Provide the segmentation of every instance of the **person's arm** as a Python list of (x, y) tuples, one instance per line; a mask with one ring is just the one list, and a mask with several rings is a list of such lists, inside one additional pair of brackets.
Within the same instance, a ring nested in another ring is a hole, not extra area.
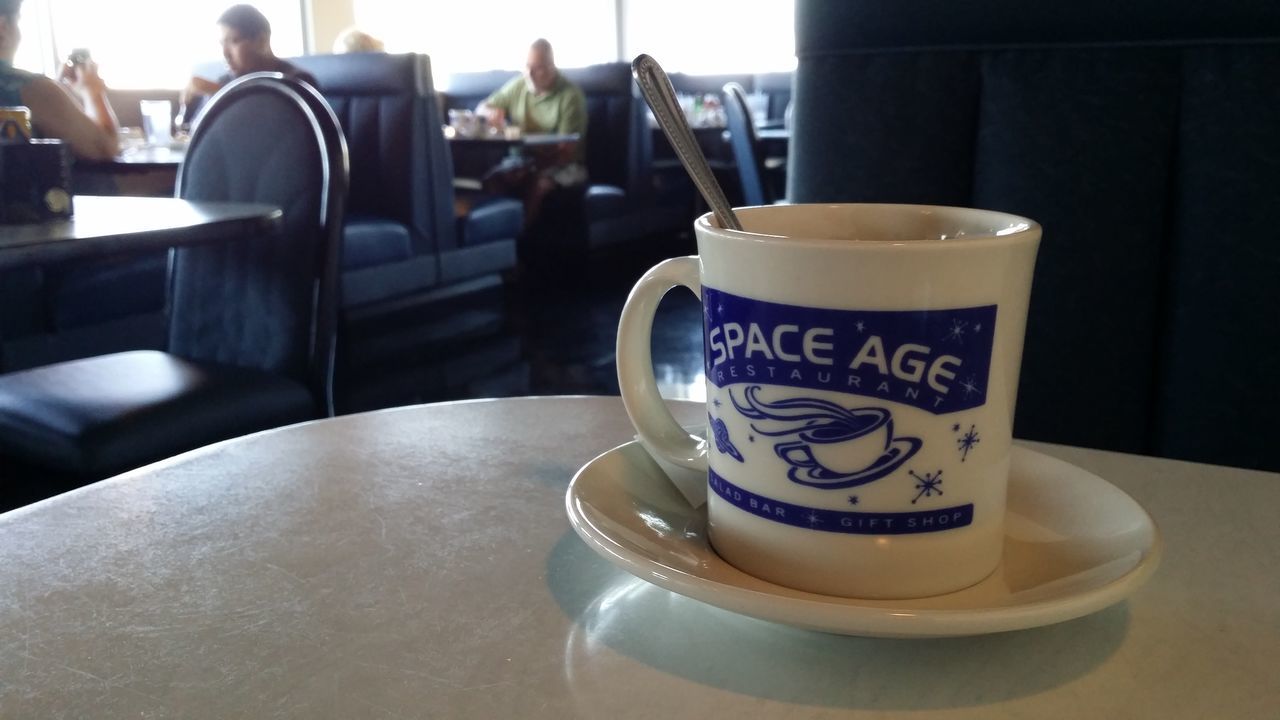
[(221, 89), (222, 85), (217, 82), (206, 79), (201, 77), (193, 76), (189, 81), (186, 87), (180, 91), (180, 102), (183, 106), (189, 104), (195, 97), (202, 96), (211, 96)]
[(66, 141), (78, 157), (94, 160), (105, 160), (114, 156), (119, 152), (117, 120), (106, 98), (105, 86), (93, 71), (92, 76), (97, 82), (78, 81), (76, 89), (85, 104), (85, 110), (78, 106), (68, 90), (51, 80), (42, 76), (35, 77), (22, 89), (22, 99), (31, 111), (33, 125), (38, 127), (41, 135)]
[(567, 95), (555, 132), (559, 134), (576, 134), (580, 136), (580, 140), (584, 141), (587, 128), (587, 117), (585, 95), (578, 89), (574, 87), (574, 91)]
[(511, 108), (512, 103), (520, 83), (524, 82), (523, 78), (518, 76), (505, 84), (480, 103), (476, 109), (476, 113), (486, 117), (491, 125), (499, 125), (503, 124)]

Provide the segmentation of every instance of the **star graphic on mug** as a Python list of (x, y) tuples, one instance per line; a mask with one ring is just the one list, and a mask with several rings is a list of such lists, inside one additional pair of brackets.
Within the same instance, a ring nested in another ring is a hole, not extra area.
[(854, 495), (850, 495), (852, 496), (849, 496), (849, 503), (852, 505), (858, 505), (859, 501), (858, 497)]
[(814, 525), (821, 524), (822, 520), (816, 513), (811, 511), (806, 517), (810, 525)]
[(982, 328), (982, 324), (980, 323), (976, 323), (973, 327), (973, 332), (975, 333), (980, 332)]
[(935, 474), (926, 472), (923, 477), (909, 470), (909, 474), (917, 481), (915, 488), (918, 492), (916, 496), (910, 503), (915, 504), (922, 497), (931, 497), (936, 494), (940, 496), (945, 493), (940, 489), (942, 470), (938, 470)]
[(971, 396), (979, 390), (974, 377), (971, 376), (961, 383), (960, 387), (964, 390), (966, 397)]
[(954, 340), (958, 342), (963, 341), (964, 334), (967, 326), (967, 322), (956, 319), (953, 319), (951, 328), (948, 331), (945, 339)]
[(855, 322), (854, 326), (858, 333), (863, 333), (866, 327), (865, 323), (861, 320)]
[(718, 398), (713, 400), (713, 405), (718, 408), (722, 406), (722, 403)]
[(967, 459), (967, 455), (980, 440), (979, 434), (976, 430), (976, 425), (971, 425), (966, 433), (956, 440), (959, 449), (962, 453), (962, 463)]

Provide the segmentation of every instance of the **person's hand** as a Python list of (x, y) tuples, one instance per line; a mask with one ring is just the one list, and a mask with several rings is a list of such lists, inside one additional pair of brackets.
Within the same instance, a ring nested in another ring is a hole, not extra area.
[(505, 127), (505, 110), (501, 108), (486, 106), (484, 109), (484, 115), (489, 126), (500, 130)]
[(106, 93), (106, 86), (100, 75), (96, 62), (89, 60), (78, 63), (65, 63), (62, 68), (59, 79), (72, 90), (83, 98)]
[(184, 105), (188, 105), (193, 97), (213, 95), (222, 87), (215, 82), (199, 77), (193, 76), (185, 87), (180, 92), (180, 104)]

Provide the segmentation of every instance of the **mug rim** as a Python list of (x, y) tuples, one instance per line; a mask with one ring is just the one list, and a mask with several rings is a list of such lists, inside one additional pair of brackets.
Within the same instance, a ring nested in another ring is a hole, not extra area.
[[(923, 237), (914, 239), (856, 240), (857, 246), (884, 248), (914, 248), (933, 251), (949, 248), (1000, 245), (1038, 240), (1043, 232), (1039, 223), (1026, 217), (995, 210), (958, 206), (901, 203), (796, 203), (794, 204), (734, 207), (735, 212), (771, 209), (796, 208), (822, 208), (830, 210), (856, 208), (874, 208), (907, 212), (943, 213), (965, 215), (980, 214), (1001, 219), (1008, 228), (1007, 232), (966, 234), (948, 238), (942, 242), (921, 242), (937, 239)], [(790, 245), (798, 244), (831, 247), (836, 246), (849, 247), (851, 240), (838, 238), (782, 235), (724, 228), (715, 223), (714, 213), (709, 211), (694, 220), (695, 232), (742, 242), (773, 244), (784, 240)]]

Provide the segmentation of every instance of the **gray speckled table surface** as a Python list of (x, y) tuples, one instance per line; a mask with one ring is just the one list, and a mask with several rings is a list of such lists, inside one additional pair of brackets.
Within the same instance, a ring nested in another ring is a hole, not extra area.
[[(564, 514), (564, 488), (579, 465), (633, 435), (618, 398), (548, 398), (473, 402), (397, 409), (304, 424), (215, 445), (0, 516), (0, 718), (271, 718), (558, 718), (745, 717), (1132, 718), (1275, 717), (1280, 707), (1280, 522), (1280, 475), (1056, 446), (1032, 446), (1097, 473), (1130, 493), (1152, 513), (1166, 537), (1166, 556), (1156, 576), (1127, 601), (1082, 619), (1026, 631), (948, 640), (878, 640), (821, 634), (739, 616), (653, 587), (598, 559), (571, 530)], [(676, 405), (683, 422), (703, 417), (700, 405)]]

